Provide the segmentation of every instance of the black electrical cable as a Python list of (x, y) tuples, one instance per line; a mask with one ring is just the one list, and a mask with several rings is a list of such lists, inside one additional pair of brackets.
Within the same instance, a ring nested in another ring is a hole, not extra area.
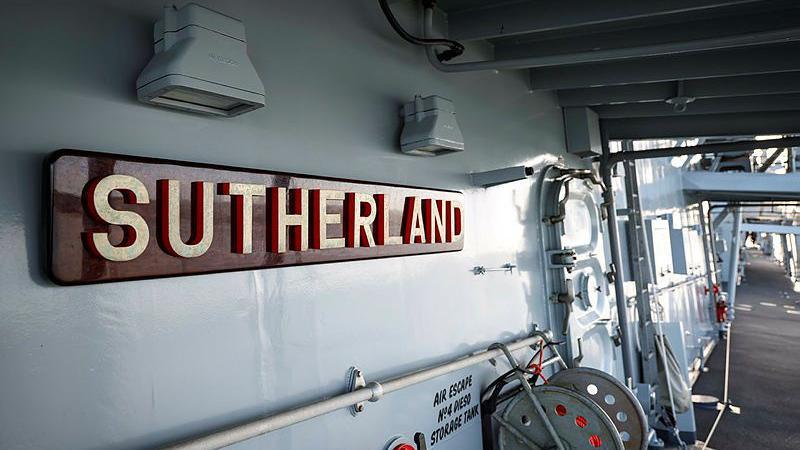
[[(399, 23), (392, 12), (387, 0), (377, 0), (387, 20), (394, 30), (405, 40), (415, 45), (430, 46), (447, 46), (449, 49), (436, 55), (440, 61), (447, 61), (464, 53), (464, 46), (459, 42), (448, 39), (423, 38), (415, 36), (407, 32)], [(425, 8), (432, 8), (435, 2), (429, 0), (425, 0)]]
[[(485, 388), (481, 392), (480, 403), (483, 450), (492, 450), (495, 448), (494, 441), (494, 427), (492, 422), (492, 418), (498, 407), (524, 390), (524, 386), (521, 384), (509, 389), (505, 389), (507, 385), (516, 378), (511, 377), (518, 372), (524, 375), (530, 375), (532, 379), (524, 381), (533, 385), (541, 374), (540, 371), (534, 372), (517, 366), (512, 368), (493, 381)], [(556, 342), (551, 341), (540, 346), (526, 366), (529, 367), (533, 362), (548, 346), (561, 344)]]
[(488, 392), (498, 386), (506, 383), (511, 380), (511, 376), (517, 372), (518, 372), (538, 378), (539, 374), (536, 373), (527, 369), (544, 349), (555, 345), (559, 345), (564, 342), (559, 342), (551, 341), (541, 346), (538, 351), (536, 351), (528, 363), (526, 368), (514, 367), (509, 370), (493, 381), (485, 388), (481, 391), (481, 396), (485, 397)]

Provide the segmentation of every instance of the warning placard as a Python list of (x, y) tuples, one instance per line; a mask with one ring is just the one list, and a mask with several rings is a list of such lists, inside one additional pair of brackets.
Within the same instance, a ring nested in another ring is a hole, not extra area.
[(451, 436), (480, 415), (479, 390), (473, 383), (473, 376), (470, 374), (437, 391), (432, 398), (432, 405), (435, 413), (436, 425), (435, 429), (430, 432), (428, 445), (432, 447)]

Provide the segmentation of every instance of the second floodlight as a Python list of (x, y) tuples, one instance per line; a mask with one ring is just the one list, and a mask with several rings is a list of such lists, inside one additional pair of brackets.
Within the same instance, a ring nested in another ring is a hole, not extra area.
[(422, 156), (437, 156), (464, 150), (464, 140), (456, 120), (454, 107), (452, 101), (439, 96), (434, 95), (426, 97), (415, 96), (414, 101), (405, 104), (401, 111), (404, 119), (403, 129), (400, 137), (401, 151), (407, 154)]

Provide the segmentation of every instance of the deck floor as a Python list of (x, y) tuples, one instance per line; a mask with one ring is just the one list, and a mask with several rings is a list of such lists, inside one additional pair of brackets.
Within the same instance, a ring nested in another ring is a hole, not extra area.
[[(800, 295), (792, 291), (789, 280), (775, 262), (757, 252), (751, 252), (746, 270), (746, 280), (739, 288), (736, 303), (735, 319), (732, 330), (731, 353), (730, 398), (733, 404), (741, 408), (741, 416), (726, 411), (708, 446), (720, 450), (757, 449), (800, 449), (800, 302)], [(708, 372), (701, 375), (693, 389), (694, 394), (709, 394), (722, 398), (725, 361), (725, 341), (721, 341), (709, 359)], [(698, 440), (705, 440), (716, 416), (716, 411), (695, 407)]]

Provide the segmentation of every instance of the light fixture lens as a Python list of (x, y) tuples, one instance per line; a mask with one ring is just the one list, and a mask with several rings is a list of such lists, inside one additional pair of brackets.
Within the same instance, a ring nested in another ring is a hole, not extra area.
[(457, 152), (462, 150), (447, 148), (442, 146), (436, 145), (429, 145), (425, 146), (406, 151), (407, 154), (411, 154), (419, 156), (440, 156), (445, 154)]
[(160, 95), (159, 97), (164, 99), (217, 109), (224, 111), (230, 111), (244, 104), (240, 100), (228, 97), (195, 90), (183, 87), (175, 87)]

